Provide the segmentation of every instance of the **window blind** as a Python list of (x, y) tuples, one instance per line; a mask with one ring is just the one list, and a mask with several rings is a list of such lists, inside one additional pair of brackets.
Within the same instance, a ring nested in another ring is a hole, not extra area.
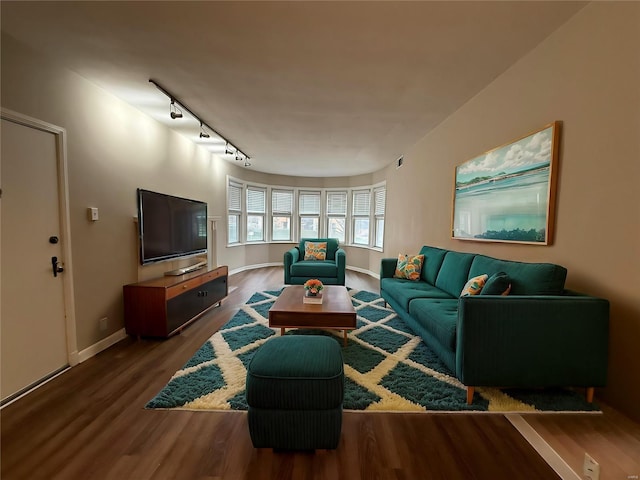
[(347, 209), (347, 192), (327, 192), (327, 214), (332, 215), (346, 215)]
[(369, 190), (364, 191), (357, 191), (353, 192), (353, 215), (359, 216), (370, 215), (370, 199), (371, 195)]
[(320, 192), (301, 192), (299, 195), (299, 215), (320, 215)]

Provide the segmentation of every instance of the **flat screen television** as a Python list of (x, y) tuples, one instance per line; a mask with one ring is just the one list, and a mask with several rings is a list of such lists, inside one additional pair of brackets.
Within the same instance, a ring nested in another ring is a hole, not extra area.
[(138, 223), (140, 246), (140, 261), (141, 265), (203, 253), (207, 252), (207, 206), (206, 202), (192, 200), (137, 188), (138, 202)]

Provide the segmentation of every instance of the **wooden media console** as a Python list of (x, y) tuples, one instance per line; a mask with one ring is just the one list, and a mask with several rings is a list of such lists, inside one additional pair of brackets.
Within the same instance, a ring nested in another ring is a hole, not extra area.
[(138, 337), (168, 337), (179, 332), (186, 326), (198, 318), (209, 309), (223, 300), (228, 294), (228, 266), (222, 266), (214, 269), (194, 272), (178, 276), (167, 276), (124, 286), (124, 313), (126, 333)]

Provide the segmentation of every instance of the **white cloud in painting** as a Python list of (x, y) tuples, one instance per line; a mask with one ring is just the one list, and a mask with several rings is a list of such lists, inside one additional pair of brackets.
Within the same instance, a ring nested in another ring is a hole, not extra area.
[(480, 173), (491, 172), (500, 166), (502, 160), (498, 154), (494, 151), (492, 151), (483, 156), (471, 161), (464, 165), (459, 169), (459, 173), (463, 174)]
[(499, 171), (512, 172), (538, 164), (550, 161), (551, 147), (551, 128), (544, 130), (511, 145), (497, 149), (464, 164), (459, 167), (458, 172), (459, 176), (496, 174)]

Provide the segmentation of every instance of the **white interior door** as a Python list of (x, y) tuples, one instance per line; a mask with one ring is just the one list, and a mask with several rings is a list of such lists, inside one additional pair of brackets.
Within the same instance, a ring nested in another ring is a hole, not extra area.
[(53, 257), (63, 265), (63, 247), (58, 184), (58, 153), (55, 134), (2, 119), (0, 177), (1, 186), (0, 215), (0, 321), (1, 355), (0, 398), (4, 400), (45, 379), (68, 365), (67, 337), (65, 316), (63, 271), (54, 275)]

